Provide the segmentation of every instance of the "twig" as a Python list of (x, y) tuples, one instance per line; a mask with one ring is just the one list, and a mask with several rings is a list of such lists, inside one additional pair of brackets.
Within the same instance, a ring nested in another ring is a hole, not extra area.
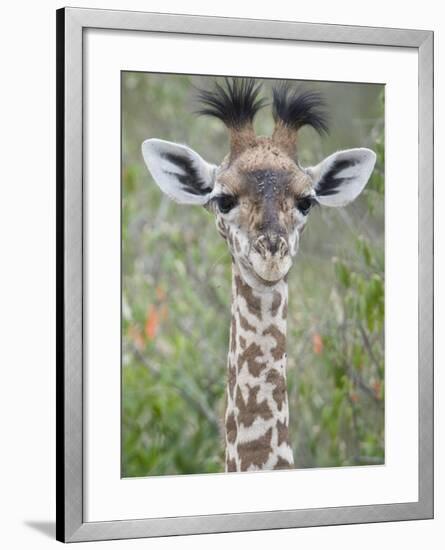
[(371, 344), (364, 328), (362, 324), (359, 320), (358, 322), (358, 326), (365, 346), (374, 365), (377, 371), (378, 373), (380, 369), (380, 367), (379, 363), (373, 351)]
[(359, 374), (350, 367), (350, 365), (347, 365), (346, 368), (348, 371), (351, 378), (356, 385), (365, 393), (370, 397), (377, 403), (380, 403), (381, 401), (376, 395), (374, 391), (365, 383)]

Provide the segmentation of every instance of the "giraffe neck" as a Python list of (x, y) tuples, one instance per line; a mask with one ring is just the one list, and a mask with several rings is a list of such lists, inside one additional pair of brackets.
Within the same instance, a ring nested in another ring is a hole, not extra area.
[(287, 301), (288, 295), (287, 282), (281, 281), (272, 287), (264, 287), (264, 291), (255, 290), (243, 281), (237, 266), (232, 264), (232, 299), (230, 345), (228, 360), (227, 406), (225, 418), (226, 471), (239, 471), (289, 468), (293, 466), (293, 457), (288, 434), (289, 416), (286, 382), (286, 351)]

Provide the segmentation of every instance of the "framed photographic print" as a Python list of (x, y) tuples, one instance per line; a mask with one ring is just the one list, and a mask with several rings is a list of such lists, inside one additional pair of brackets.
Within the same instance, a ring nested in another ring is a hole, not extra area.
[(432, 518), (433, 511), (433, 33), (424, 31), (67, 8), (57, 11), (57, 539), (67, 542)]

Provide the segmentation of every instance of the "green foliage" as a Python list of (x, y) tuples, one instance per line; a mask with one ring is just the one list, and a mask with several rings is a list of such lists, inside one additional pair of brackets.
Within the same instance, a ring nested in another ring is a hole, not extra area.
[[(227, 150), (227, 136), (219, 122), (193, 116), (192, 85), (206, 85), (205, 77), (195, 77), (123, 73), (122, 253), (123, 267), (122, 326), (122, 476), (223, 472), (223, 440), (220, 428), (224, 407), (230, 308), (230, 258), (225, 244), (216, 232), (213, 217), (202, 208), (176, 205), (161, 194), (142, 164), (140, 142), (151, 136), (187, 143), (208, 160), (219, 163)], [(310, 129), (302, 133), (300, 153), (305, 164), (314, 164), (335, 149), (366, 145), (377, 151), (378, 162), (372, 178), (361, 198), (346, 209), (316, 209), (311, 215), (297, 261), (289, 279), (288, 374), (291, 432), (297, 467), (316, 467), (382, 463), (384, 459), (384, 172), (383, 94), (379, 86), (314, 83), (334, 104), (331, 138), (320, 140)], [(271, 113), (263, 113), (256, 122), (260, 133), (271, 133)]]

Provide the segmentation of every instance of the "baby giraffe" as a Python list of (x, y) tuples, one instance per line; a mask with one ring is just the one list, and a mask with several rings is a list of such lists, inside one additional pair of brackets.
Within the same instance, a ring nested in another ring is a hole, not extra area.
[(275, 127), (271, 137), (256, 136), (253, 126), (254, 115), (266, 104), (259, 96), (261, 86), (251, 79), (226, 79), (223, 85), (216, 83), (213, 90), (198, 93), (203, 108), (198, 113), (215, 117), (224, 123), (229, 132), (230, 150), (219, 166), (209, 164), (197, 153), (185, 145), (154, 139), (143, 141), (142, 151), (145, 162), (154, 179), (162, 191), (178, 203), (204, 206), (215, 215), (217, 230), (227, 242), (232, 259), (232, 291), (231, 326), (227, 368), (227, 405), (225, 415), (225, 467), (227, 472), (292, 468), (294, 461), (289, 435), (289, 412), (286, 381), (286, 338), (288, 299), (288, 275), (312, 206), (342, 207), (356, 198), (364, 188), (372, 172), (376, 158), (375, 152), (365, 148), (348, 149), (334, 153), (313, 167), (302, 168), (297, 159), (298, 130), (308, 124), (321, 133), (327, 130), (324, 105), (318, 92), (298, 91), (286, 82), (273, 88), (272, 104)]

